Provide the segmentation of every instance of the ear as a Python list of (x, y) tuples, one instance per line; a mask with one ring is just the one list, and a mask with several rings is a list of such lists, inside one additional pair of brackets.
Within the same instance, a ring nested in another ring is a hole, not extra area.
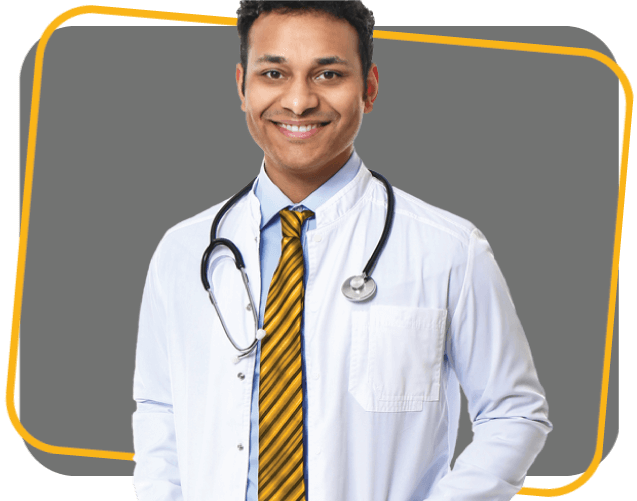
[(379, 83), (378, 69), (376, 64), (372, 63), (368, 75), (366, 83), (367, 95), (365, 102), (364, 109), (364, 113), (368, 113), (372, 111), (374, 102), (378, 95)]
[(244, 74), (243, 67), (241, 63), (237, 63), (236, 68), (236, 81), (238, 94), (240, 98), (241, 102), (241, 110), (245, 112), (245, 96), (242, 91), (242, 87)]

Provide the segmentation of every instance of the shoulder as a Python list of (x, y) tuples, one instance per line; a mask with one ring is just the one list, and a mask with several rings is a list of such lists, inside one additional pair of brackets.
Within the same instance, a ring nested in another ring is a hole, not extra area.
[[(394, 224), (400, 227), (406, 227), (411, 232), (420, 233), (429, 237), (435, 237), (437, 242), (446, 242), (451, 246), (457, 246), (466, 249), (470, 242), (472, 235), (479, 232), (474, 224), (468, 220), (445, 210), (434, 206), (409, 194), (401, 189), (394, 187), (393, 191), (395, 196), (395, 214)], [(379, 181), (374, 179), (376, 185), (373, 194), (374, 201), (386, 204), (387, 200), (383, 184)]]
[[(180, 222), (167, 230), (160, 242), (157, 249), (157, 253), (170, 257), (176, 254), (182, 254), (191, 250), (197, 253), (201, 253), (208, 245), (210, 238), (210, 233), (213, 222), (215, 218), (227, 201), (225, 200), (195, 215)], [(241, 212), (241, 208), (245, 208), (247, 201), (245, 196), (235, 203), (230, 216), (224, 216), (224, 220), (228, 217), (234, 219), (236, 214)]]
[(196, 231), (202, 227), (210, 227), (214, 219), (226, 201), (223, 201), (193, 216), (182, 221), (170, 228), (166, 232), (165, 237), (172, 236), (178, 238), (180, 234), (185, 234), (192, 230)]

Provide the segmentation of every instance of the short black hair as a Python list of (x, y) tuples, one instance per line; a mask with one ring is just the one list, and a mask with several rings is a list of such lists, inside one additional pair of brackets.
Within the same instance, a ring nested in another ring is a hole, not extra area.
[(252, 25), (261, 14), (274, 11), (278, 13), (286, 14), (298, 11), (324, 12), (337, 18), (345, 20), (356, 29), (359, 41), (359, 52), (361, 60), (364, 86), (363, 92), (366, 98), (367, 92), (366, 80), (372, 63), (373, 49), (373, 31), (375, 22), (373, 12), (364, 6), (360, 0), (333, 1), (268, 1), (261, 0), (257, 1), (241, 1), (237, 14), (237, 28), (240, 39), (240, 62), (243, 68), (242, 94), (245, 94), (245, 76), (247, 65), (249, 38), (249, 32)]

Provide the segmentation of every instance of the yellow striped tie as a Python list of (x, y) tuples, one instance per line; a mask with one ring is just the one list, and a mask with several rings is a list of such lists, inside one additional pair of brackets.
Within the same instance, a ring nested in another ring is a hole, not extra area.
[(295, 212), (285, 209), (280, 211), (283, 236), (281, 258), (272, 279), (267, 299), (263, 327), (267, 334), (261, 342), (261, 361), (259, 395), (259, 456), (258, 501), (305, 501), (305, 489), (303, 473), (303, 438), (301, 328), (304, 294), (303, 282), (304, 266), (300, 237), (302, 224), (309, 217), (313, 215), (312, 211)]

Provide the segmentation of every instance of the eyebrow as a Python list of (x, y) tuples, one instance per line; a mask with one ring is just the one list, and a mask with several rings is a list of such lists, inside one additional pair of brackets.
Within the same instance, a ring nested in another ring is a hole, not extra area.
[[(267, 63), (280, 64), (288, 62), (286, 58), (282, 56), (278, 56), (269, 54), (264, 54), (258, 58), (255, 62), (255, 64)], [(338, 64), (349, 65), (348, 61), (337, 56), (330, 56), (328, 57), (317, 58), (313, 61), (319, 65), (325, 65)]]

